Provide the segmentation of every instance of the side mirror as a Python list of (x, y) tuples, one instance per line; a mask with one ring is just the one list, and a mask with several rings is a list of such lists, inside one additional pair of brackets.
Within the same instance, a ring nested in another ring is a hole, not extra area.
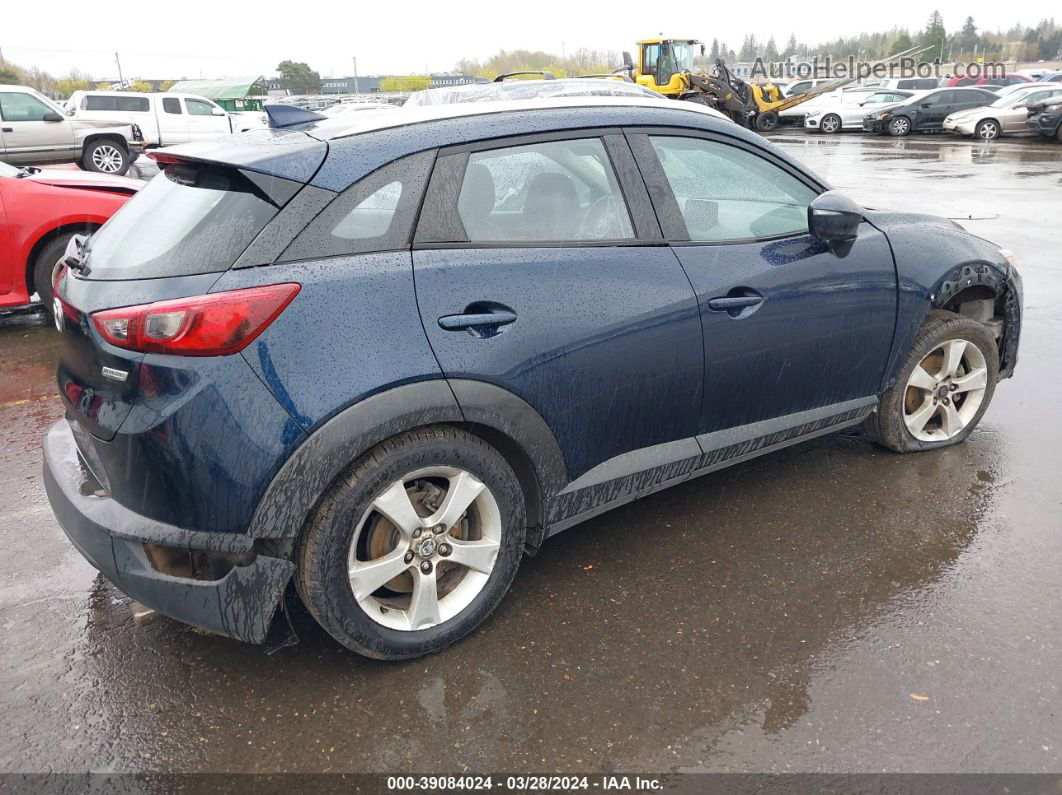
[(42, 115), (42, 120), (46, 122), (59, 122), (63, 121), (63, 117), (58, 113), (50, 111)]
[(633, 59), (630, 52), (624, 51), (622, 54), (624, 67), (629, 70), (633, 69), (634, 65)]
[(216, 108), (212, 108), (211, 115), (218, 117), (223, 117), (228, 115), (224, 109), (215, 107)]
[[(837, 191), (827, 191), (814, 199), (808, 207), (808, 228), (813, 236), (830, 244), (832, 249), (836, 244), (850, 244), (858, 237), (858, 228), (864, 217), (863, 209), (845, 195)], [(834, 252), (842, 256), (848, 251), (841, 252), (834, 248)]]

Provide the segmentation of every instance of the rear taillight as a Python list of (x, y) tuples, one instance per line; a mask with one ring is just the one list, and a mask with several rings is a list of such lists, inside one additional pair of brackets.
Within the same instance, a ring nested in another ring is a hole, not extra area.
[(295, 282), (223, 292), (102, 311), (92, 314), (93, 324), (106, 341), (114, 345), (136, 351), (193, 356), (215, 356), (236, 353), (250, 343), (277, 317), (299, 292), (301, 286)]

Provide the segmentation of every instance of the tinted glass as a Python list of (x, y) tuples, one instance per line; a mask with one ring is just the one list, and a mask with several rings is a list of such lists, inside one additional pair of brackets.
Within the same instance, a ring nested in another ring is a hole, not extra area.
[(702, 139), (665, 136), (650, 136), (651, 141), (680, 208), (691, 240), (710, 242), (773, 238), (807, 232), (807, 208), (817, 193), (793, 176), (757, 154), (729, 145)]
[(149, 112), (150, 108), (149, 100), (144, 97), (122, 97), (103, 95), (86, 95), (82, 102), (82, 109), (93, 111)]
[(0, 113), (5, 121), (42, 121), (46, 114), (55, 112), (55, 110), (32, 95), (16, 92), (0, 92)]
[(163, 98), (162, 102), (164, 112), (172, 114), (181, 114), (182, 112), (179, 99), (171, 97), (169, 98)]
[(632, 239), (634, 232), (627, 208), (602, 141), (593, 138), (549, 142), (473, 153), (469, 158), (458, 201), (458, 211), (469, 242), (552, 242)]
[(177, 164), (168, 166), (102, 227), (89, 241), (89, 278), (102, 280), (145, 278), (215, 272), (227, 269), (278, 210), (259, 188), (236, 170), (216, 167)]

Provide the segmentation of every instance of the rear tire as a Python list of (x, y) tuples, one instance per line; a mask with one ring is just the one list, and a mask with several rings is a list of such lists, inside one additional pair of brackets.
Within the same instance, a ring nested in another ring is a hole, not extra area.
[(755, 121), (755, 127), (758, 131), (765, 132), (774, 130), (778, 127), (780, 118), (777, 112), (773, 111), (767, 111), (757, 115)]
[(86, 171), (116, 175), (125, 175), (132, 163), (127, 149), (113, 140), (103, 139), (88, 144), (82, 157), (81, 166)]
[(39, 252), (32, 266), (33, 282), (33, 287), (48, 315), (53, 317), (53, 277), (55, 268), (65, 251), (70, 240), (76, 232), (64, 232), (56, 237)]
[(523, 553), (526, 524), (522, 489), (510, 466), (496, 450), (477, 437), (449, 426), (410, 431), (380, 444), (352, 463), (325, 493), (307, 523), (297, 556), (296, 588), (309, 611), (329, 634), (349, 649), (370, 657), (393, 660), (408, 659), (439, 651), (476, 629), (498, 605), (513, 580)]
[(888, 132), (895, 137), (902, 137), (908, 135), (912, 132), (912, 124), (909, 118), (901, 115), (890, 120), (888, 127)]
[[(864, 422), (864, 429), (875, 441), (896, 452), (922, 451), (953, 445), (965, 440), (977, 425), (987, 409), (993, 395), (999, 372), (999, 353), (994, 337), (981, 323), (945, 310), (932, 310), (917, 334), (894, 385), (883, 393), (877, 409)], [(949, 367), (949, 356), (954, 352), (954, 366)]]

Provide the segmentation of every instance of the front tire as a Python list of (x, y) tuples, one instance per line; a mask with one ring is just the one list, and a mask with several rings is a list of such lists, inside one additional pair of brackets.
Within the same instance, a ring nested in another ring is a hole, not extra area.
[(828, 134), (833, 134), (839, 132), (842, 127), (842, 119), (836, 114), (827, 114), (820, 122), (820, 132)]
[(116, 175), (125, 175), (131, 164), (129, 153), (125, 147), (110, 139), (103, 139), (88, 144), (83, 155), (81, 166), (86, 171)]
[(999, 137), (1001, 132), (998, 122), (992, 119), (987, 119), (979, 122), (974, 131), (975, 138), (982, 140), (993, 140)]
[(985, 326), (969, 318), (941, 310), (932, 310), (913, 343), (895, 384), (882, 395), (877, 410), (864, 421), (864, 428), (872, 438), (884, 446), (897, 452), (923, 451), (956, 444), (966, 439), (977, 425), (987, 409), (993, 395), (999, 373), (999, 355), (995, 339)]
[(518, 480), (505, 459), (481, 439), (456, 428), (438, 427), (408, 432), (378, 445), (356, 461), (328, 489), (307, 524), (297, 558), (296, 586), (304, 604), (326, 631), (347, 648), (370, 657), (393, 660), (408, 659), (439, 651), (477, 628), (498, 605), (515, 576), (523, 552), (526, 524), (524, 498)]
[(780, 120), (779, 114), (774, 111), (767, 111), (757, 115), (755, 119), (755, 127), (758, 131), (765, 132), (772, 131), (778, 127)]
[(901, 137), (910, 134), (912, 130), (911, 120), (904, 116), (898, 116), (889, 121), (888, 128), (889, 134), (895, 137)]

